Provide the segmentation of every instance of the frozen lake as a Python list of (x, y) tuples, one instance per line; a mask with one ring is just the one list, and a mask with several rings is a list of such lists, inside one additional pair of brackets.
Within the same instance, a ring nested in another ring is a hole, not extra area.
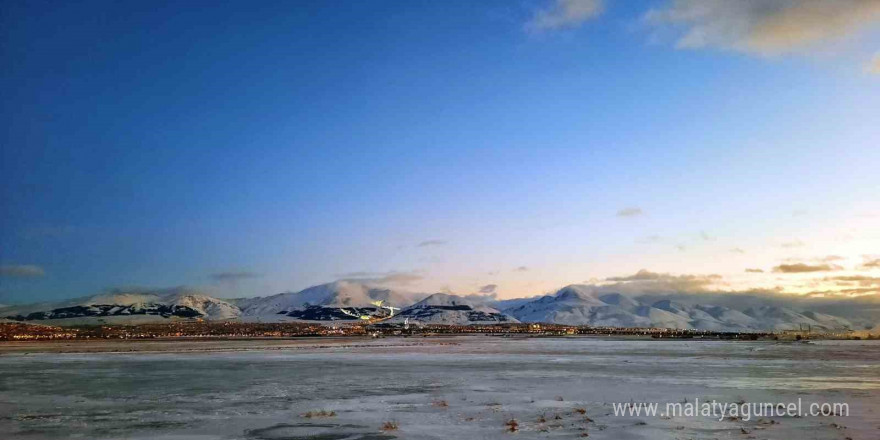
[[(568, 338), (513, 339), (482, 336), (457, 337), (286, 341), (180, 342), (118, 342), (105, 345), (128, 353), (60, 353), (56, 351), (101, 351), (100, 345), (58, 344), (0, 348), (0, 431), (4, 439), (76, 438), (99, 439), (393, 439), (577, 438), (624, 439), (690, 438), (880, 439), (880, 343), (876, 341), (823, 341), (810, 344), (779, 344), (771, 342), (667, 341), (636, 339)], [(850, 416), (753, 418), (749, 421), (697, 416), (656, 417), (614, 416), (612, 402), (690, 402), (695, 400), (726, 402), (846, 402)], [(517, 420), (517, 433), (508, 432), (506, 422)], [(393, 422), (398, 429), (381, 430), (384, 423)]]

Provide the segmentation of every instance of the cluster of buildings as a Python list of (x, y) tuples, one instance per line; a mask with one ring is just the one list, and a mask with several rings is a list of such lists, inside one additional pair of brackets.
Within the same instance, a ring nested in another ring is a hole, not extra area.
[(17, 323), (0, 323), (0, 340), (14, 341), (80, 339), (148, 339), (171, 338), (253, 338), (366, 335), (363, 326), (330, 327), (318, 324), (298, 323), (260, 323), (189, 321), (179, 321), (159, 324), (85, 326), (64, 328), (58, 327)]
[(725, 332), (685, 329), (599, 327), (535, 323), (516, 323), (449, 325), (428, 325), (389, 323), (353, 323), (338, 325), (298, 322), (270, 323), (248, 323), (233, 321), (175, 321), (166, 323), (131, 325), (104, 325), (73, 327), (63, 327), (27, 324), (15, 322), (0, 323), (0, 341), (21, 341), (89, 339), (230, 338), (267, 338), (345, 336), (368, 336), (379, 337), (394, 336), (474, 334), (552, 336), (594, 335), (599, 336), (640, 336), (658, 339), (733, 339), (742, 340), (773, 339), (852, 339), (846, 335), (794, 332), (770, 333), (738, 332)]
[(735, 332), (722, 332), (705, 330), (654, 328), (631, 328), (580, 326), (540, 323), (503, 323), (499, 324), (439, 325), (409, 326), (404, 327), (399, 324), (387, 324), (381, 323), (366, 326), (367, 332), (374, 336), (385, 336), (427, 334), (473, 334), (477, 333), (511, 335), (560, 336), (588, 335), (603, 336), (645, 336), (657, 339), (725, 339), (754, 340), (777, 336), (771, 333)]
[(46, 340), (56, 340), (75, 339), (77, 336), (77, 331), (72, 329), (66, 329), (61, 327), (15, 323), (0, 323), (0, 341), (23, 341)]

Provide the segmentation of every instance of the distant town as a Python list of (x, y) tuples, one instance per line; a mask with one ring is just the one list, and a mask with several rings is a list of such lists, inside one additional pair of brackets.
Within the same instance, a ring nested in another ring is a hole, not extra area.
[(17, 323), (0, 323), (0, 341), (26, 341), (128, 339), (136, 340), (151, 339), (236, 339), (346, 336), (378, 337), (405, 337), (443, 335), (483, 334), (499, 336), (572, 336), (583, 335), (606, 336), (638, 336), (659, 339), (782, 340), (839, 339), (877, 339), (870, 335), (863, 337), (850, 332), (827, 333), (814, 331), (808, 327), (778, 332), (726, 332), (686, 329), (602, 327), (531, 323), (507, 323), (480, 325), (423, 325), (380, 323), (376, 324), (349, 324), (333, 325), (299, 322), (273, 323), (247, 323), (232, 321), (180, 321), (169, 323), (126, 325), (90, 325), (65, 327)]

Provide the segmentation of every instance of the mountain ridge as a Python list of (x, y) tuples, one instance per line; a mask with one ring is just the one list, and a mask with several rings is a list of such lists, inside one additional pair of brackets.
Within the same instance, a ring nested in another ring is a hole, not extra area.
[(812, 311), (798, 311), (790, 308), (773, 305), (751, 306), (741, 310), (730, 307), (712, 304), (684, 304), (672, 299), (651, 300), (651, 296), (646, 295), (645, 299), (616, 292), (600, 292), (587, 285), (572, 285), (564, 287), (557, 292), (517, 306), (502, 310), (523, 322), (542, 322), (563, 324), (617, 327), (651, 327), (727, 331), (776, 331), (797, 329), (804, 325), (823, 330), (856, 330), (858, 326), (846, 318)]
[(443, 293), (436, 293), (404, 309), (389, 321), (394, 322), (404, 322), (411, 321), (414, 323), (427, 324), (466, 325), (475, 324), (518, 323), (516, 319), (496, 309), (489, 306), (458, 295)]
[(394, 316), (390, 322), (401, 322), (409, 318), (414, 322), (459, 324), (514, 322), (533, 322), (616, 327), (657, 327), (722, 331), (780, 331), (808, 326), (821, 330), (861, 330), (879, 325), (880, 320), (872, 316), (869, 320), (836, 314), (779, 305), (778, 301), (753, 297), (725, 298), (724, 305), (704, 300), (720, 300), (719, 295), (636, 295), (604, 291), (593, 286), (576, 284), (565, 286), (550, 294), (528, 298), (497, 300), (490, 296), (412, 293), (351, 281), (336, 281), (309, 287), (297, 292), (286, 292), (263, 297), (220, 299), (194, 289), (179, 288), (154, 291), (118, 291), (54, 302), (9, 306), (0, 309), (0, 318), (22, 321), (51, 321), (62, 319), (66, 322), (96, 323), (99, 319), (126, 322), (161, 321), (168, 319), (190, 319), (260, 321), (355, 321), (366, 318), (388, 318), (393, 310)]

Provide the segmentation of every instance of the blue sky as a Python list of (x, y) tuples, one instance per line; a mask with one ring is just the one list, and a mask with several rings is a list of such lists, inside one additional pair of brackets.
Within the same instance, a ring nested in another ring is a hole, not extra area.
[[(783, 287), (792, 293), (830, 288), (799, 273), (781, 275), (772, 268), (795, 260), (808, 265), (834, 254), (836, 273), (860, 273), (880, 252), (880, 176), (880, 60), (880, 9), (865, 3), (767, 1), (759, 8), (693, 2), (565, 0), (510, 2), (83, 2), (8, 1), (1, 16), (4, 137), (0, 146), (0, 304), (78, 296), (116, 287), (198, 285), (224, 296), (264, 295), (341, 278), (364, 278), (416, 290), (470, 293), (494, 284), (500, 297), (536, 294), (564, 285), (648, 269), (679, 274), (722, 273), (726, 289)], [(834, 18), (816, 25), (815, 15)]]

